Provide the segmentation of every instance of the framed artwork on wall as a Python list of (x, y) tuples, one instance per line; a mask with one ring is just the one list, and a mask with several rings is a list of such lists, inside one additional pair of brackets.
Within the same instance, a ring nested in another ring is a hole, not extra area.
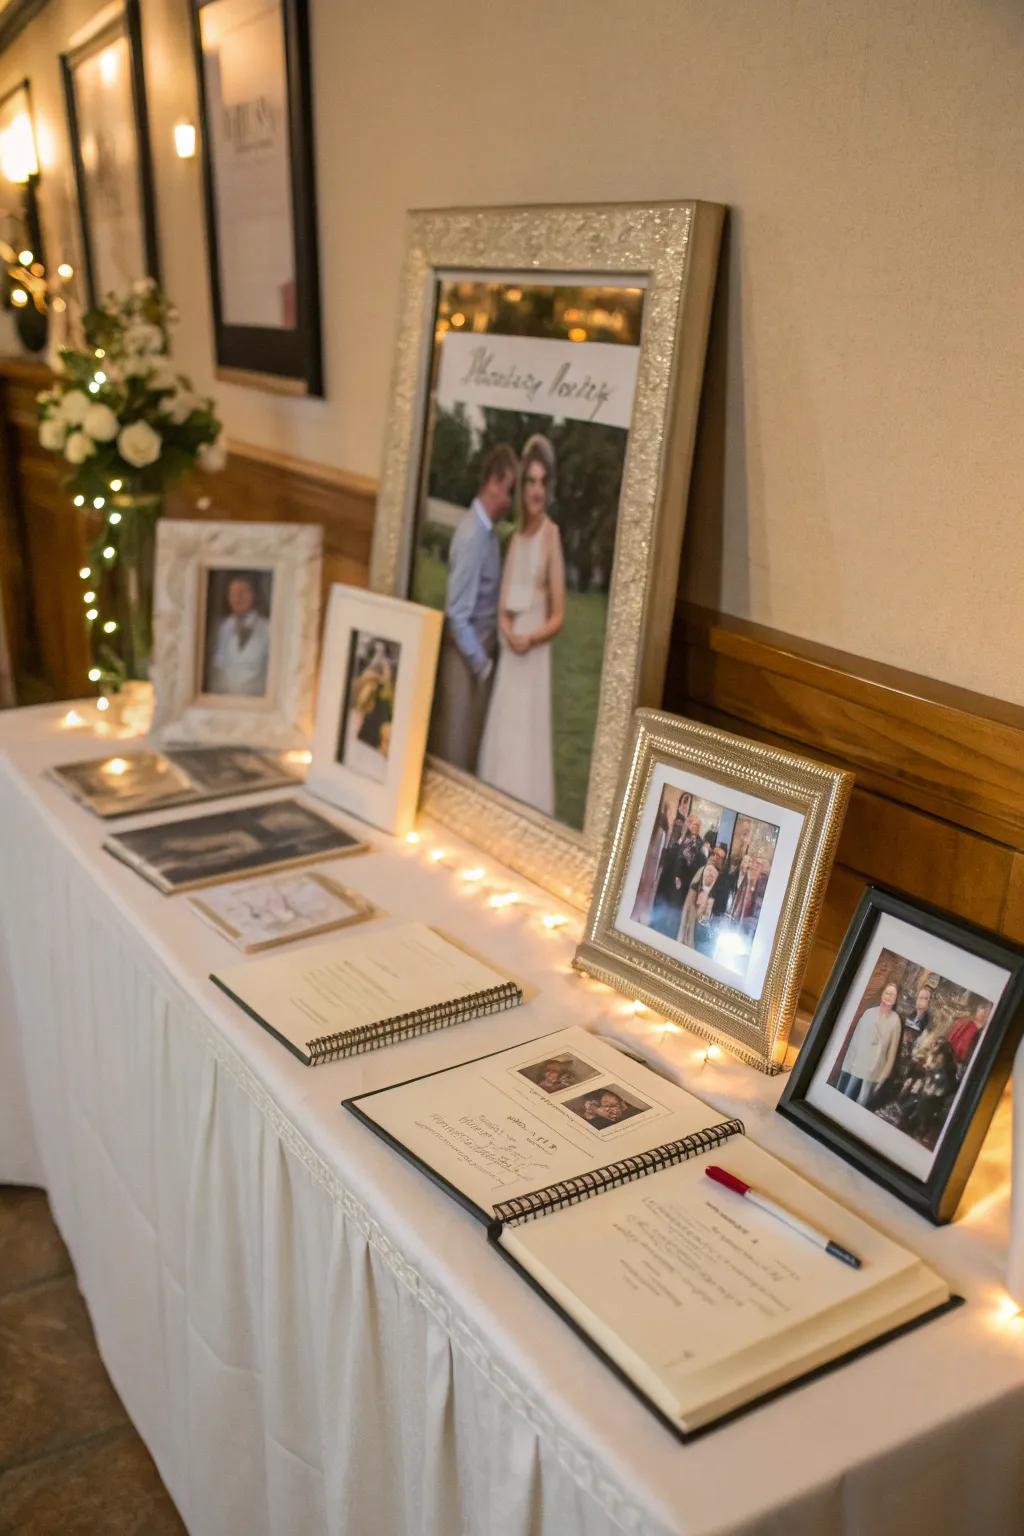
[(771, 1073), (780, 1068), (814, 931), (853, 781), (852, 775), (802, 757), (658, 711), (641, 709), (636, 715), (624, 773), (619, 812), (574, 965)]
[(690, 466), (723, 209), (691, 202), (643, 205), (447, 210), (410, 214), (388, 432), (371, 562), (371, 586), (440, 610), (445, 618), (428, 744), (423, 807), (483, 848), (576, 905), (586, 907), (612, 811), (619, 766), (637, 703), (660, 703), (678, 569)]
[(1024, 1021), (1024, 949), (941, 911), (870, 886), (861, 898), (777, 1110), (934, 1223), (952, 1219), (1006, 1082)]
[(319, 396), (323, 394), (308, 9), (307, 0), (191, 0), (199, 97), (208, 254), (218, 377), (290, 393)]
[(95, 304), (111, 291), (124, 291), (133, 281), (149, 276), (159, 280), (159, 255), (145, 89), (139, 0), (126, 0), (120, 14), (78, 46), (61, 56), (67, 115), (80, 216), (83, 260), (88, 303)]
[(322, 529), (310, 525), (162, 520), (158, 524), (154, 600), (154, 736), (163, 741), (293, 748), (307, 741), (311, 731), (320, 605)]
[(416, 810), (440, 640), (441, 616), (435, 609), (336, 583), (331, 589), (323, 645), (316, 723), (307, 788), (385, 831), (401, 836), (411, 828)]

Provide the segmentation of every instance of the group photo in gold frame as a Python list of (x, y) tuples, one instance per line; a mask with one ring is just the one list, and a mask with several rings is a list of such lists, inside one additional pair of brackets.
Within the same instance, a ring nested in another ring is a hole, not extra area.
[(443, 611), (444, 623), (421, 801), (423, 809), (513, 868), (582, 909), (589, 902), (634, 707), (661, 700), (723, 211), (717, 204), (680, 203), (423, 211), (409, 215), (390, 415), (371, 560), (371, 588)]
[(852, 785), (850, 773), (659, 711), (638, 710), (622, 780), (618, 821), (611, 835), (574, 965), (770, 1073), (781, 1067), (813, 935)]

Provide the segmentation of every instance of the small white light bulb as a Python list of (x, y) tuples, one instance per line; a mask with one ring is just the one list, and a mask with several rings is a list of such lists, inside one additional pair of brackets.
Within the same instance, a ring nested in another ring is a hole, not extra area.
[(96, 700), (96, 707), (99, 711), (104, 712), (108, 710), (109, 706), (109, 700), (103, 696)]
[(115, 546), (109, 545), (104, 547), (102, 554), (105, 559), (112, 560), (116, 554)]
[(88, 670), (88, 679), (92, 682), (96, 682), (100, 680), (102, 674), (100, 668), (94, 667)]
[(88, 604), (94, 603), (96, 598), (96, 594), (93, 590), (88, 590), (83, 593), (83, 601)]
[(110, 634), (115, 632), (118, 628), (117, 621), (109, 620), (104, 622), (103, 627), (103, 632)]
[(123, 482), (119, 479), (115, 479), (110, 482), (110, 488), (112, 492), (119, 492), (122, 488)]
[(99, 511), (105, 504), (105, 500), (102, 496), (93, 498), (93, 506)]
[(74, 269), (68, 262), (61, 262), (57, 269), (58, 275), (65, 281), (69, 280), (74, 274)]
[(86, 610), (86, 619), (93, 622), (98, 616), (98, 610), (94, 607)]
[(114, 526), (120, 523), (122, 519), (122, 516), (120, 512), (114, 511), (109, 516), (109, 521), (110, 525)]
[(88, 580), (91, 575), (91, 568), (87, 566), (80, 568), (79, 575), (82, 580)]
[(77, 507), (83, 506), (85, 502), (85, 498), (84, 495), (78, 494), (73, 499), (73, 505)]

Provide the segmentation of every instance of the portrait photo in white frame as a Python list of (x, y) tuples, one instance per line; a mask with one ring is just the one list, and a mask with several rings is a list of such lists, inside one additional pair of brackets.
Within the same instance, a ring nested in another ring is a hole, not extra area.
[(322, 528), (289, 524), (163, 520), (158, 524), (153, 616), (154, 646), (152, 673), (155, 697), (152, 733), (163, 742), (292, 747), (306, 745), (311, 736), (320, 608)]
[(424, 759), (443, 620), (441, 612), (411, 602), (340, 584), (331, 586), (324, 637), (314, 740), (306, 787), (313, 793), (383, 830), (401, 836), (411, 828), (415, 816)]

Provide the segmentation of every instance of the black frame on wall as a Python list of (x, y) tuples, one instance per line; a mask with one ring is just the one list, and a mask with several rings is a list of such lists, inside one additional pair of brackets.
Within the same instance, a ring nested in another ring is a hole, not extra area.
[(151, 148), (148, 124), (142, 44), (140, 0), (124, 0), (122, 13), (80, 45), (60, 56), (68, 125), (78, 201), (87, 296), (94, 307), (102, 296), (97, 292), (95, 264), (86, 185), (79, 135), (79, 117), (75, 95), (74, 72), (77, 65), (120, 36), (127, 37), (130, 58), (133, 114), (136, 134), (140, 193), (147, 274), (160, 282), (160, 267)]
[(276, 0), (282, 16), (285, 42), (288, 138), (296, 306), (294, 328), (226, 324), (223, 317), (216, 205), (200, 19), (202, 9), (216, 0), (191, 0), (193, 42), (199, 105), (208, 261), (219, 378), (317, 398), (323, 395), (322, 357), (308, 0)]

